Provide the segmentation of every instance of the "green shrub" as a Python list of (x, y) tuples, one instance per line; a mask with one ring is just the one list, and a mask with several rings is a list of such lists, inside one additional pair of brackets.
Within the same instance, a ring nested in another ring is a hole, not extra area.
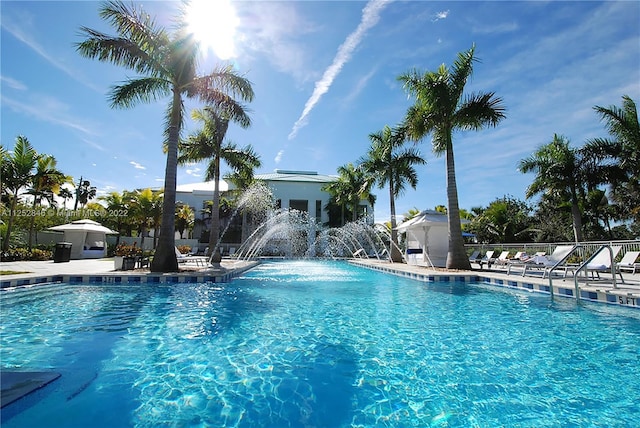
[(43, 261), (52, 259), (53, 255), (53, 252), (49, 250), (44, 249), (32, 248), (29, 260), (39, 261)]
[(6, 251), (1, 253), (1, 261), (23, 261), (27, 260), (38, 261), (44, 261), (52, 259), (53, 253), (51, 250), (46, 249), (34, 248), (30, 251), (26, 248), (22, 247), (12, 247)]

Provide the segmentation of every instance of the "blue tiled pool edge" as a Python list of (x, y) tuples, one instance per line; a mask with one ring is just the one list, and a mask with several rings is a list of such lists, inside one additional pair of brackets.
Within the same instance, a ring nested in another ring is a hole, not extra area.
[(77, 284), (84, 283), (129, 284), (191, 283), (203, 282), (222, 283), (228, 282), (235, 277), (252, 268), (259, 263), (253, 263), (241, 268), (233, 269), (223, 273), (190, 272), (168, 273), (147, 273), (133, 272), (129, 273), (121, 272), (90, 274), (62, 274), (39, 276), (30, 276), (18, 278), (14, 278), (0, 281), (0, 289), (5, 289), (42, 284), (59, 283)]
[[(551, 295), (548, 283), (540, 284), (533, 281), (527, 281), (525, 277), (521, 280), (504, 279), (483, 275), (449, 272), (440, 274), (432, 271), (421, 273), (400, 269), (391, 265), (381, 265), (351, 261), (350, 263), (367, 268), (406, 278), (424, 282), (445, 282), (478, 283), (505, 288), (517, 289), (523, 291), (541, 293)], [(613, 304), (640, 309), (640, 298), (630, 293), (625, 293), (619, 290), (611, 289), (585, 290), (580, 288), (580, 299), (600, 303)], [(562, 297), (575, 298), (575, 289), (573, 285), (553, 283), (553, 295)]]

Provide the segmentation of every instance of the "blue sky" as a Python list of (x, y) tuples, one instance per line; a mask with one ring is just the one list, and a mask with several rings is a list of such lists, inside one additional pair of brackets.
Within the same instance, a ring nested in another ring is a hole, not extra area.
[[(483, 206), (507, 194), (522, 199), (532, 176), (517, 172), (517, 162), (551, 140), (554, 133), (563, 134), (577, 147), (589, 138), (607, 135), (592, 107), (619, 105), (624, 94), (640, 102), (640, 3), (635, 1), (511, 2), (441, 2), (275, 1), (263, 2), (243, 1), (230, 3), (235, 15), (235, 32), (224, 51), (205, 50), (200, 66), (202, 74), (223, 60), (232, 62), (253, 84), (256, 97), (249, 107), (254, 125), (247, 131), (232, 125), (226, 137), (240, 146), (252, 144), (264, 163), (258, 174), (280, 169), (310, 170), (332, 175), (340, 165), (356, 161), (369, 149), (369, 134), (399, 123), (411, 102), (396, 78), (410, 69), (431, 70), (454, 61), (457, 53), (476, 45), (477, 62), (468, 92), (492, 91), (504, 99), (508, 117), (496, 128), (453, 135), (460, 208)], [(38, 152), (55, 155), (60, 169), (72, 176), (88, 178), (101, 194), (117, 190), (162, 186), (166, 159), (161, 149), (164, 114), (168, 100), (124, 110), (109, 108), (106, 94), (111, 86), (134, 74), (128, 70), (78, 56), (73, 45), (81, 40), (78, 28), (85, 26), (113, 34), (113, 30), (98, 17), (99, 3), (91, 1), (1, 1), (1, 142), (12, 149), (17, 135), (25, 135)], [(446, 203), (444, 158), (432, 155), (430, 137), (417, 144), (428, 164), (419, 167), (418, 190), (408, 189), (396, 202), (398, 215), (412, 208), (426, 209)], [(137, 2), (161, 24), (170, 27), (180, 5), (177, 1)], [(178, 185), (202, 181), (203, 164), (179, 168)], [(389, 219), (388, 190), (377, 188), (376, 221)], [(188, 121), (184, 134), (195, 131), (198, 125)], [(200, 106), (188, 101), (187, 110)]]

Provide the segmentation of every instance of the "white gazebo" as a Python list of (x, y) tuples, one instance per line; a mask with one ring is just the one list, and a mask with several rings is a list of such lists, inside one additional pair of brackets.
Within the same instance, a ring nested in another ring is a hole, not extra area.
[[(447, 214), (432, 210), (424, 210), (416, 216), (397, 226), (397, 231), (401, 233), (406, 233), (406, 257), (408, 264), (423, 265), (437, 267), (445, 267), (448, 250), (448, 219)], [(461, 223), (468, 223), (468, 220), (461, 220)]]
[(72, 244), (70, 259), (77, 259), (100, 258), (107, 256), (107, 249), (106, 234), (118, 234), (118, 232), (112, 230), (92, 220), (86, 219), (82, 219), (70, 223), (49, 228), (49, 230), (65, 233), (61, 242), (67, 242)]

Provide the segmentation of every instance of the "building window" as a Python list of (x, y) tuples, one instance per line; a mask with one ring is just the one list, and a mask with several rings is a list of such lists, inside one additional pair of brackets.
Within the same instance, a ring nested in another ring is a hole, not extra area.
[(282, 201), (281, 199), (277, 199), (276, 202), (276, 209), (281, 209), (282, 207)]
[(316, 200), (315, 212), (315, 216), (319, 221), (321, 218), (321, 209), (322, 201), (320, 200)]
[(289, 201), (289, 205), (290, 209), (304, 212), (308, 212), (308, 200), (293, 200), (293, 199)]

